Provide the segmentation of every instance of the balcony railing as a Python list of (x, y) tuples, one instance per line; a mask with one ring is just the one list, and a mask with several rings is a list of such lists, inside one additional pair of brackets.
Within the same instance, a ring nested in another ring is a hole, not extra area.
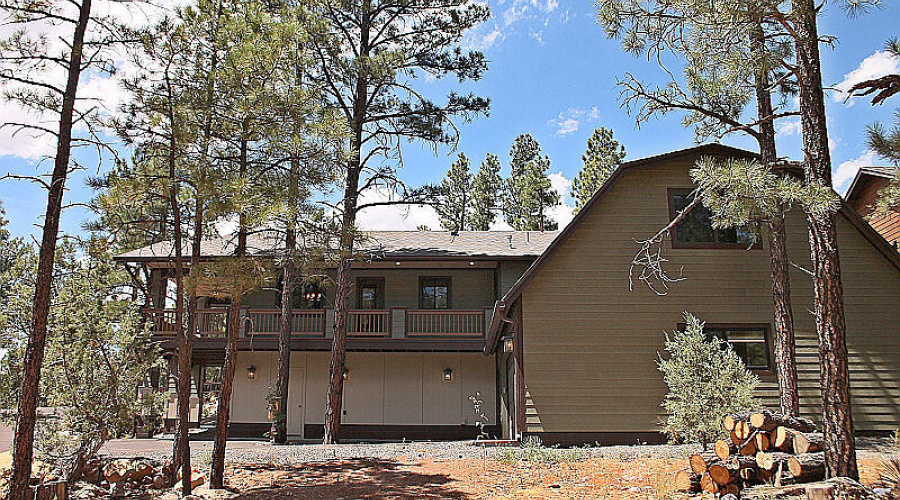
[[(300, 310), (292, 312), (291, 330), (292, 336), (301, 337), (324, 337), (325, 331), (325, 310)], [(282, 315), (280, 310), (256, 310), (250, 309), (247, 314), (247, 322), (246, 326), (248, 335), (278, 335), (281, 330), (281, 319)]]
[(350, 310), (349, 317), (348, 335), (359, 337), (383, 337), (391, 335), (391, 312), (386, 310)]
[[(228, 309), (224, 308), (197, 309), (197, 337), (210, 338), (224, 337), (227, 333)], [(177, 332), (175, 317), (177, 312), (173, 309), (144, 309), (145, 316), (151, 325), (152, 333), (158, 336), (175, 336)]]
[[(353, 310), (349, 312), (348, 336), (370, 338), (483, 338), (489, 319), (490, 309), (480, 310), (408, 310), (404, 308), (394, 308), (389, 310)], [(330, 338), (335, 317), (333, 309), (317, 310), (297, 310), (292, 313), (292, 336), (299, 338)], [(241, 315), (243, 322), (242, 337), (273, 337), (279, 335), (281, 328), (281, 311), (276, 309), (246, 309)], [(201, 338), (224, 338), (228, 333), (228, 308), (198, 309), (197, 336)], [(145, 317), (151, 326), (153, 334), (159, 337), (174, 337), (176, 333), (174, 309), (144, 309)]]
[(458, 311), (411, 310), (406, 312), (406, 335), (410, 337), (435, 336), (460, 337), (466, 337), (483, 336), (485, 332), (485, 314), (484, 310)]

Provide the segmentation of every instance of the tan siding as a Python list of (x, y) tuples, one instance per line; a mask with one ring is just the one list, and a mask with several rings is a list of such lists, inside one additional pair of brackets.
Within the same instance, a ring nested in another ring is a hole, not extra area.
[[(375, 270), (360, 270), (351, 272), (354, 282), (359, 277), (385, 277), (385, 306), (390, 307), (406, 307), (413, 309), (419, 308), (419, 277), (438, 276), (451, 276), (452, 309), (479, 309), (485, 307), (492, 306), (495, 300), (494, 295), (494, 269), (411, 269), (406, 270), (379, 271)], [(351, 302), (356, 306), (356, 296)]]
[[(496, 424), (496, 381), (494, 359), (479, 353), (387, 353), (349, 352), (346, 365), (351, 375), (345, 384), (343, 423), (354, 424), (422, 425), (474, 425), (477, 420), (468, 397), (480, 391), (486, 403), (480, 408), (488, 418), (488, 424)], [(263, 422), (267, 421), (266, 396), (277, 374), (277, 352), (240, 352), (237, 356), (237, 363), (232, 410), (232, 422)], [(329, 355), (325, 352), (294, 352), (291, 366), (305, 367), (305, 379), (291, 380), (290, 384), (305, 383), (304, 393), (305, 423), (323, 424)], [(253, 380), (246, 379), (246, 368), (251, 365), (257, 367), (257, 377)], [(453, 372), (452, 381), (443, 381), (443, 369), (450, 367)], [(297, 406), (290, 406), (288, 411), (300, 411)]]
[[(666, 391), (655, 363), (657, 352), (663, 350), (664, 332), (674, 330), (687, 310), (710, 323), (771, 323), (773, 315), (768, 250), (672, 250), (667, 242), (668, 269), (676, 276), (681, 268), (687, 280), (671, 285), (668, 296), (658, 297), (637, 281), (633, 292), (628, 292), (628, 267), (638, 247), (633, 241), (651, 235), (668, 221), (667, 187), (690, 187), (688, 159), (631, 170), (603, 197), (570, 238), (545, 265), (523, 294), (525, 376), (529, 403), (527, 419), (530, 431), (567, 432), (633, 432), (659, 430), (658, 423), (663, 416), (659, 405)], [(843, 218), (839, 219), (839, 234), (847, 309), (847, 320), (856, 424), (862, 430), (891, 430), (900, 422), (900, 289), (900, 273)], [(812, 294), (810, 277), (793, 268), (792, 277), (803, 409), (811, 413), (816, 410), (818, 395), (817, 346), (811, 314)], [(809, 268), (809, 256), (805, 220), (801, 213), (791, 213), (788, 222), (791, 260)], [(777, 383), (773, 377), (764, 377), (759, 392), (766, 404), (777, 405)]]

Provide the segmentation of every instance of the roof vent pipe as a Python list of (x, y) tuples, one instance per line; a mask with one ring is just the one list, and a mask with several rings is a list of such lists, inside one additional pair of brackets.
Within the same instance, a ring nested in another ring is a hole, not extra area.
[(529, 243), (530, 243), (530, 231), (527, 231), (526, 234), (526, 242)]
[(507, 236), (509, 249), (513, 249), (513, 234), (512, 236), (511, 234)]

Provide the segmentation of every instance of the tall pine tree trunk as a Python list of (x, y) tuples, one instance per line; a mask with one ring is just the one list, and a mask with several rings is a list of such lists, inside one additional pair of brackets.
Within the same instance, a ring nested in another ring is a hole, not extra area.
[[(245, 292), (239, 284), (244, 279), (235, 277), (233, 284), (236, 288), (231, 291), (231, 303), (229, 311), (228, 331), (222, 373), (222, 381), (217, 408), (215, 435), (210, 472), (210, 488), (215, 489), (224, 489), (224, 466), (227, 443), (227, 432), (230, 416), (230, 405), (233, 392), (233, 384), (235, 373), (237, 342), (242, 326), (241, 316), (242, 298)], [(240, 212), (235, 257), (239, 261), (246, 257), (247, 233), (245, 214)], [(246, 177), (248, 162), (248, 144), (246, 139), (242, 138), (240, 148), (240, 158), (239, 175), (242, 179)], [(235, 266), (232, 272), (241, 272), (241, 266)], [(247, 133), (247, 125), (245, 121), (243, 133)]]
[[(323, 444), (333, 444), (338, 442), (341, 422), (343, 387), (343, 376), (346, 354), (346, 340), (349, 328), (349, 302), (352, 283), (350, 273), (354, 248), (359, 188), (362, 163), (362, 151), (364, 126), (368, 108), (368, 79), (361, 75), (355, 83), (355, 96), (350, 123), (351, 134), (345, 191), (343, 199), (343, 214), (341, 227), (340, 252), (337, 274), (337, 290), (335, 304), (335, 322), (329, 370), (329, 385), (326, 396), (326, 407)], [(361, 14), (359, 52), (360, 56), (368, 57), (370, 50), (370, 8), (365, 8)]]
[[(187, 293), (187, 330), (179, 340), (179, 362), (178, 366), (179, 382), (177, 389), (179, 422), (174, 438), (173, 465), (173, 476), (179, 468), (181, 475), (182, 495), (189, 495), (191, 491), (191, 472), (189, 422), (189, 405), (192, 374), (192, 350), (194, 336), (198, 330), (198, 319), (199, 299), (193, 286)], [(199, 194), (195, 200), (194, 231), (192, 242), (190, 265), (191, 272), (196, 275), (200, 272), (201, 260), (201, 245), (203, 238), (204, 204)], [(202, 400), (199, 409), (198, 419), (202, 419)]]
[(295, 259), (297, 217), (295, 210), (299, 203), (298, 174), (299, 165), (297, 161), (292, 161), (288, 189), (289, 206), (291, 211), (285, 234), (285, 245), (284, 262), (282, 268), (281, 315), (279, 342), (278, 368), (275, 392), (278, 406), (276, 413), (275, 431), (273, 437), (273, 442), (282, 444), (287, 441), (288, 400), (292, 330), (293, 302), (293, 293), (296, 287), (294, 257)]
[[(787, 252), (784, 213), (780, 213), (769, 223), (769, 238), (774, 314), (774, 343), (775, 365), (779, 384), (780, 410), (784, 414), (797, 416), (799, 412), (798, 380), (795, 359), (795, 343), (792, 308), (789, 257)], [(751, 46), (758, 63), (755, 73), (755, 86), (758, 120), (760, 120), (758, 140), (762, 164), (771, 169), (777, 160), (776, 136), (768, 67), (765, 59), (766, 55), (765, 37), (763, 27), (759, 26), (751, 32)]]
[(91, 13), (91, 0), (82, 0), (71, 46), (66, 84), (62, 98), (54, 167), (50, 181), (35, 286), (32, 315), (32, 333), (28, 340), (23, 366), (13, 450), (12, 472), (9, 481), (9, 499), (27, 498), (32, 468), (34, 438), (41, 372), (45, 351), (52, 292), (55, 257), (64, 193), (71, 153), (73, 118), (78, 86), (83, 65), (83, 51), (85, 36)]
[(350, 162), (348, 182), (345, 192), (344, 209), (341, 232), (341, 253), (338, 265), (337, 278), (337, 290), (335, 304), (335, 320), (329, 371), (329, 387), (326, 396), (326, 411), (325, 415), (324, 444), (333, 444), (338, 442), (341, 419), (343, 387), (343, 376), (346, 354), (346, 340), (349, 328), (349, 302), (352, 283), (350, 275), (352, 254), (354, 249), (356, 210), (359, 173), (359, 152), (354, 152)]
[[(851, 405), (843, 294), (839, 256), (835, 212), (822, 214), (809, 213), (807, 217), (813, 270), (814, 292), (814, 306), (819, 346), (820, 377), (824, 427), (826, 477), (843, 476), (858, 479)], [(792, 0), (793, 15), (796, 40), (795, 47), (798, 66), (798, 80), (806, 182), (811, 185), (832, 187), (831, 167), (820, 62), (816, 4), (811, 0)]]

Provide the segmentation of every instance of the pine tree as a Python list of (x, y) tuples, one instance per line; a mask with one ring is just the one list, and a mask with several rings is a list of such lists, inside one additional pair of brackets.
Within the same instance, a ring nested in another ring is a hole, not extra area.
[[(341, 230), (337, 268), (336, 317), (326, 399), (324, 444), (335, 443), (339, 437), (343, 392), (343, 376), (349, 320), (350, 270), (355, 250), (357, 213), (371, 204), (359, 205), (362, 194), (383, 185), (403, 187), (390, 160), (400, 157), (402, 140), (419, 141), (435, 147), (458, 142), (458, 131), (453, 120), (467, 121), (488, 112), (490, 101), (472, 94), (464, 95), (451, 92), (444, 103), (434, 102), (415, 90), (415, 77), (424, 73), (439, 78), (452, 75), (460, 81), (480, 79), (487, 67), (484, 55), (477, 51), (464, 51), (459, 46), (463, 35), (467, 30), (488, 19), (490, 12), (486, 4), (465, 0), (410, 0), (399, 2), (364, 0), (346, 0), (339, 2), (324, 2), (314, 9), (330, 26), (312, 40), (317, 65), (308, 76), (326, 91), (329, 105), (341, 112), (348, 129), (346, 158), (342, 165), (343, 193), (336, 211)], [(389, 161), (376, 163), (370, 160), (379, 156)], [(410, 202), (412, 197), (406, 196), (398, 202)]]
[[(24, 371), (18, 405), (12, 469), (8, 497), (26, 498), (32, 467), (34, 432), (51, 303), (54, 264), (67, 180), (71, 171), (80, 167), (72, 159), (72, 146), (86, 145), (103, 148), (104, 144), (93, 127), (98, 111), (96, 106), (82, 106), (84, 100), (78, 100), (82, 75), (111, 72), (115, 67), (113, 52), (121, 47), (124, 40), (122, 26), (109, 15), (99, 15), (108, 5), (94, 5), (94, 0), (52, 1), (10, 0), (0, 4), (7, 27), (0, 44), (3, 55), (0, 70), (0, 81), (4, 86), (3, 98), (14, 102), (39, 118), (41, 123), (5, 123), (17, 131), (51, 137), (55, 147), (50, 174), (31, 178), (47, 190), (46, 210), (44, 215), (32, 310), (32, 331), (25, 354)], [(89, 137), (77, 137), (76, 123), (89, 127)], [(62, 75), (61, 81), (52, 81), (48, 75)]]
[(501, 167), (499, 157), (492, 153), (488, 153), (473, 181), (470, 202), (471, 207), (470, 228), (476, 231), (489, 231), (497, 215), (495, 209), (500, 207), (503, 181), (499, 174)]
[(614, 139), (612, 130), (601, 127), (595, 130), (587, 144), (587, 150), (582, 157), (583, 165), (581, 170), (573, 181), (571, 189), (572, 196), (575, 200), (576, 210), (580, 210), (584, 205), (612, 174), (626, 156), (625, 147)]
[(470, 171), (470, 162), (464, 153), (460, 153), (457, 160), (452, 164), (440, 186), (440, 202), (435, 206), (443, 228), (452, 232), (458, 232), (467, 230), (471, 223), (469, 217), (471, 211), (472, 179)]
[(704, 446), (723, 435), (722, 420), (726, 415), (758, 408), (754, 392), (760, 380), (748, 370), (740, 358), (725, 341), (716, 337), (708, 337), (704, 332), (704, 324), (692, 314), (684, 313), (686, 325), (683, 331), (677, 331), (665, 341), (665, 349), (669, 356), (658, 359), (658, 369), (662, 372), (668, 391), (662, 405), (667, 417), (665, 424), (665, 432), (674, 443), (700, 443)]
[(523, 231), (554, 231), (559, 225), (549, 217), (548, 209), (558, 203), (559, 195), (552, 189), (548, 174), (550, 163), (549, 157), (543, 155), (539, 143), (529, 134), (523, 134), (516, 138), (510, 150), (510, 176), (506, 181), (504, 188), (503, 210), (506, 222), (516, 230)]

